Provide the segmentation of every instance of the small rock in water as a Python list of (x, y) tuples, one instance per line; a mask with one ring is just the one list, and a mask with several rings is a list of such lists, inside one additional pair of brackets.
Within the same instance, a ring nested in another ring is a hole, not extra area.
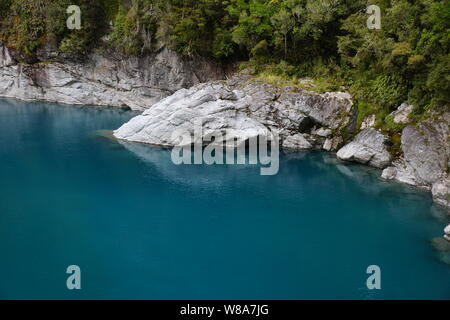
[(444, 230), (445, 233), (444, 238), (449, 241), (450, 241), (450, 223)]

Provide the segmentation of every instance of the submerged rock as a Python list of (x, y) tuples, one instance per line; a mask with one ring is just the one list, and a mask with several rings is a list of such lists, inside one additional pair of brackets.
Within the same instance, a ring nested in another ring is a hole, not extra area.
[(338, 151), (337, 155), (339, 159), (346, 161), (353, 161), (379, 168), (384, 168), (390, 164), (391, 157), (386, 144), (387, 138), (377, 130), (370, 128), (364, 130), (356, 136), (355, 140), (348, 144)]

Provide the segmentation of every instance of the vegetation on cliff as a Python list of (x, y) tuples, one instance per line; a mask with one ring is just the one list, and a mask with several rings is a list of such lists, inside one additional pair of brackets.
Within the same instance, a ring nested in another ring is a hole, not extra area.
[[(165, 46), (187, 56), (199, 55), (213, 58), (223, 63), (246, 61), (244, 67), (250, 67), (260, 74), (294, 80), (306, 77), (312, 77), (337, 86), (345, 86), (364, 105), (375, 106), (378, 114), (387, 114), (403, 102), (408, 101), (415, 104), (417, 116), (431, 108), (439, 108), (450, 103), (450, 0), (219, 0), (2, 0), (0, 4), (0, 38), (15, 51), (16, 59), (27, 62), (49, 59), (48, 51), (55, 55), (80, 59), (94, 48), (112, 49), (126, 56), (147, 54)], [(69, 30), (66, 26), (66, 8), (71, 4), (79, 5), (82, 13), (82, 30)], [(378, 5), (382, 11), (381, 30), (369, 30), (366, 24), (367, 16), (366, 9), (369, 4)]]

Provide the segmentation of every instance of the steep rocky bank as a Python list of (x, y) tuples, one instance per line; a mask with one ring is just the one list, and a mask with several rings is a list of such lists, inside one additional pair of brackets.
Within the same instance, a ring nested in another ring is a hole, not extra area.
[(449, 128), (450, 122), (450, 113), (444, 113), (439, 115), (434, 115), (428, 120), (423, 121), (416, 126), (407, 126), (402, 133), (401, 142), (402, 156), (396, 159), (391, 166), (384, 170), (382, 177), (386, 179), (394, 180), (431, 190), (435, 201), (444, 206), (450, 207), (450, 132)]
[(98, 105), (127, 107), (134, 110), (143, 110), (167, 96), (183, 88), (188, 88), (199, 83), (215, 79), (223, 79), (225, 75), (221, 67), (208, 60), (199, 58), (193, 59), (184, 58), (172, 51), (163, 48), (151, 55), (140, 57), (123, 59), (119, 56), (100, 54), (93, 54), (83, 63), (63, 62), (44, 62), (33, 64), (19, 64), (14, 61), (13, 55), (0, 41), (0, 96), (25, 100), (37, 100), (77, 105)]

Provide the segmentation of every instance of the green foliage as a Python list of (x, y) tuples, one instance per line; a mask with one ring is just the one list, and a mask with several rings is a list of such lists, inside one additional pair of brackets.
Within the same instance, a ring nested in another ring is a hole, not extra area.
[(45, 14), (43, 1), (35, 0), (17, 0), (11, 2), (10, 11), (9, 22), (12, 23), (9, 28), (7, 35), (8, 42), (11, 48), (20, 48), (21, 56), (24, 60), (29, 61), (33, 60), (33, 53), (39, 46), (45, 31)]
[[(16, 50), (19, 61), (38, 61), (39, 49), (46, 48), (71, 56), (84, 56), (94, 47), (105, 46), (124, 55), (143, 55), (165, 46), (187, 56), (203, 55), (225, 62), (240, 60), (249, 61), (254, 70), (267, 78), (273, 77), (295, 81), (305, 77), (315, 78), (317, 89), (346, 87), (359, 101), (365, 101), (384, 114), (407, 100), (415, 105), (419, 114), (431, 108), (437, 108), (450, 104), (450, 0), (297, 0), (47, 0), (0, 0), (0, 39)], [(82, 30), (72, 31), (66, 28), (66, 7), (72, 3), (82, 8)], [(366, 23), (367, 19), (366, 8), (368, 4), (378, 4), (382, 10), (382, 30), (368, 30)]]
[(370, 96), (378, 105), (385, 106), (390, 109), (393, 110), (401, 104), (407, 97), (406, 95), (407, 91), (406, 87), (401, 83), (402, 79), (397, 76), (379, 75), (373, 82), (371, 86), (371, 92)]
[[(1, 36), (2, 40), (6, 41), (8, 46), (16, 52), (16, 58), (22, 61), (29, 62), (33, 62), (38, 60), (38, 49), (45, 49), (64, 52), (71, 54), (86, 54), (97, 40), (105, 28), (106, 22), (104, 18), (104, 5), (109, 0), (100, 0), (93, 3), (88, 0), (51, 0), (47, 1), (43, 0), (2, 0), (1, 9), (8, 13), (8, 15), (0, 14), (0, 24), (2, 27)], [(68, 17), (66, 11), (69, 5), (79, 5), (82, 11), (82, 30), (69, 30), (66, 26), (66, 20)]]
[(156, 12), (153, 8), (153, 2), (147, 1), (140, 0), (134, 1), (128, 12), (123, 6), (119, 6), (113, 24), (112, 32), (110, 34), (110, 43), (108, 44), (118, 51), (126, 55), (139, 55), (151, 51), (152, 47), (152, 43), (156, 35), (156, 23), (155, 21), (157, 16)]
[(360, 76), (357, 81), (364, 78), (367, 90), (361, 87), (355, 89), (366, 98), (382, 106), (395, 107), (402, 101), (408, 100), (422, 110), (438, 107), (450, 103), (449, 90), (449, 59), (450, 0), (437, 1), (427, 0), (415, 1), (397, 0), (384, 3), (384, 9), (382, 21), (382, 30), (372, 31), (364, 27), (363, 22), (365, 18), (364, 13), (355, 13), (344, 20), (342, 28), (348, 33), (339, 37), (338, 46), (343, 62), (348, 64), (355, 68)]

